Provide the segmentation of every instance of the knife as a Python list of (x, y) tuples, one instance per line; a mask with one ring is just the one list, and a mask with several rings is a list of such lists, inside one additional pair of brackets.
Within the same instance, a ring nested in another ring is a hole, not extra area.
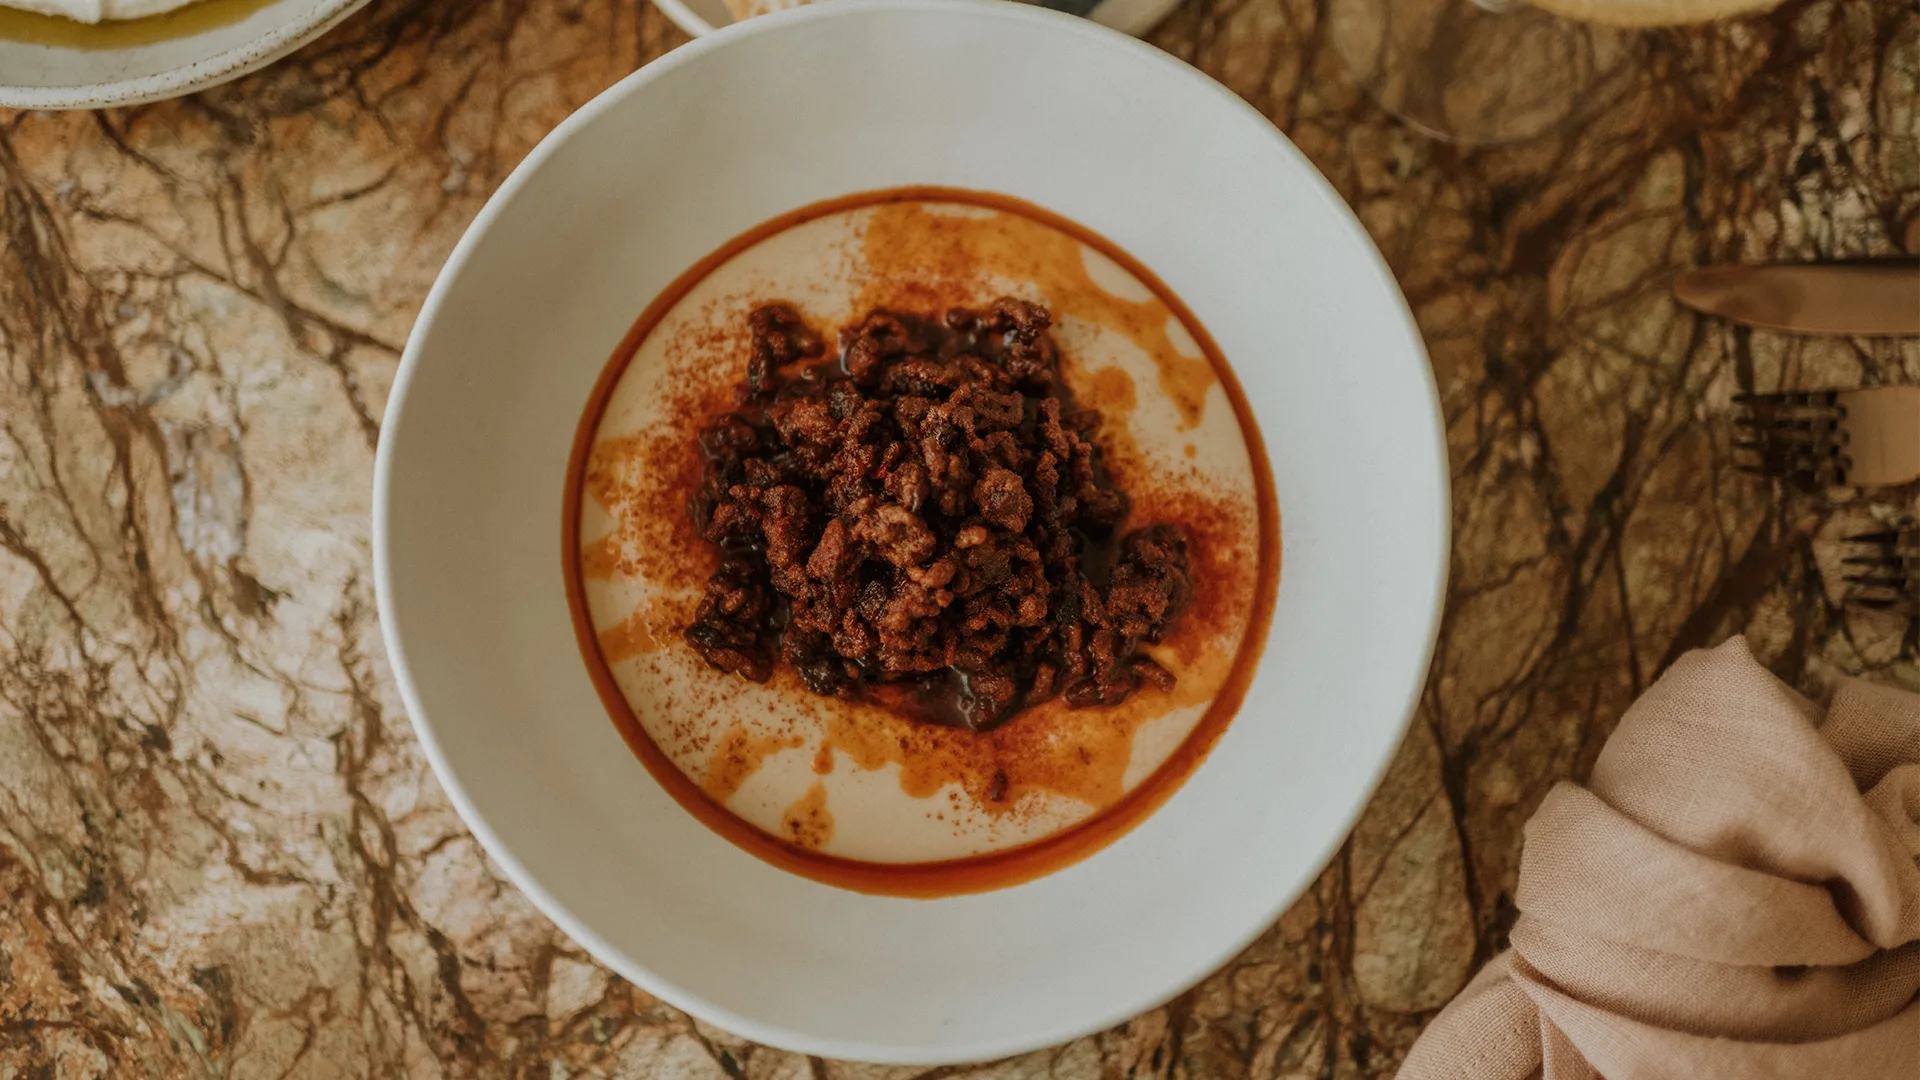
[(1684, 270), (1674, 281), (1674, 295), (1679, 302), (1698, 311), (1744, 324), (1794, 333), (1873, 336), (1920, 335), (1920, 259), (1899, 258), (1848, 262), (1709, 267)]

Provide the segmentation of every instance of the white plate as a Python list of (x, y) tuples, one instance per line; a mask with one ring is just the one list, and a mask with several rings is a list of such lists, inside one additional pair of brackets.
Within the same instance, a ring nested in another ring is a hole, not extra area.
[[(808, 1053), (892, 1062), (951, 1063), (1025, 1051), (1120, 1022), (1195, 983), (1258, 935), (1315, 876), (1360, 811), (1403, 731), (1428, 665), (1447, 563), (1448, 479), (1435, 389), (1419, 336), (1394, 281), (1360, 225), (1309, 163), (1259, 114), (1184, 63), (1085, 20), (994, 0), (840, 0), (751, 20), (675, 51), (607, 91), (557, 128), (506, 181), (452, 254), (417, 322), (391, 393), (375, 475), (375, 564), (382, 623), (400, 689), (429, 759), (458, 809), (505, 872), (583, 947), (648, 991), (742, 1036)], [(1136, 829), (1090, 859), (1014, 889), (929, 901), (859, 895), (787, 874), (739, 850), (685, 813), (631, 755), (603, 710), (575, 646), (561, 568), (562, 483), (579, 412), (612, 349), (656, 292), (725, 240), (784, 211), (832, 196), (911, 183), (1002, 191), (1059, 212), (1104, 235), (1156, 272), (1191, 308), (1231, 361), (1267, 440), (1282, 522), (1283, 561), (1271, 634), (1242, 713), (1184, 787)]]
[[(1179, 4), (1180, 0), (1028, 0), (1042, 5), (1084, 16), (1095, 22), (1135, 36), (1145, 35)], [(735, 21), (724, 0), (653, 0), (656, 6), (673, 22), (685, 32), (696, 37), (707, 35)]]
[(191, 25), (188, 31), (110, 48), (78, 47), (0, 38), (0, 106), (23, 108), (97, 108), (138, 103), (174, 97), (211, 87), (267, 65), (319, 36), (365, 4), (368, 0), (269, 0), (256, 6), (240, 5), (245, 12), (229, 20), (222, 14), (196, 26), (202, 14), (187, 8), (173, 16)]

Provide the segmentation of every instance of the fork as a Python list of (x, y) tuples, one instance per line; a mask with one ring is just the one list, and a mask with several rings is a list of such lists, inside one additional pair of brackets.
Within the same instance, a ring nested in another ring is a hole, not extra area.
[(1844, 580), (1851, 587), (1846, 600), (1860, 606), (1878, 609), (1899, 609), (1911, 612), (1920, 611), (1920, 527), (1910, 524), (1846, 537), (1844, 542), (1863, 547), (1865, 553), (1842, 558)]
[(1809, 488), (1840, 486), (1871, 487), (1903, 485), (1920, 479), (1920, 386), (1891, 386), (1854, 390), (1736, 395), (1734, 422), (1741, 430), (1734, 447), (1745, 456), (1735, 464), (1744, 471), (1787, 479)]

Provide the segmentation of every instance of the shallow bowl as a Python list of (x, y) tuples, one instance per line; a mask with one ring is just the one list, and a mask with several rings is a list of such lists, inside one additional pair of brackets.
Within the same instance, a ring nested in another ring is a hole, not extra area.
[[(1261, 115), (1193, 69), (1120, 33), (1020, 4), (958, 0), (837, 0), (747, 21), (677, 50), (608, 90), (558, 127), (505, 182), (457, 247), (425, 303), (392, 390), (377, 459), (374, 532), (380, 614), (398, 685), (426, 752), (454, 804), (510, 878), (589, 952), (651, 993), (742, 1036), (807, 1053), (890, 1062), (945, 1063), (1023, 1052), (1120, 1022), (1192, 985), (1248, 944), (1312, 881), (1351, 825), (1400, 739), (1428, 667), (1447, 562), (1448, 482), (1434, 383), (1408, 307), (1366, 233), (1324, 179)], [(597, 375), (638, 313), (677, 275), (735, 235), (791, 209), (847, 193), (905, 185), (943, 185), (1006, 193), (1061, 214), (1106, 237), (1158, 275), (1208, 329), (1234, 370), (1265, 438), (1281, 517), (1282, 564), (1272, 623), (1245, 706), (1185, 785), (1134, 830), (1088, 859), (1017, 887), (932, 901), (859, 894), (794, 876), (746, 854), (693, 818), (650, 777), (607, 717), (575, 645), (563, 572), (561, 516), (570, 442)]]

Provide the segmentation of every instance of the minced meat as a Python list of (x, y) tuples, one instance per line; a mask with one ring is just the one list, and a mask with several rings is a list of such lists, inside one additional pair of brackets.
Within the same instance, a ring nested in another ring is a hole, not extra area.
[(1174, 677), (1138, 648), (1161, 638), (1191, 598), (1187, 537), (1175, 524), (1154, 524), (1117, 536), (1130, 508), (1126, 494), (1110, 485), (1095, 441), (1099, 413), (1077, 409), (1061, 382), (1046, 308), (1005, 297), (983, 311), (952, 309), (940, 320), (878, 309), (839, 335), (838, 355), (786, 304), (763, 305), (750, 315), (751, 344), (736, 409), (698, 432), (706, 469), (689, 511), (722, 556), (685, 638), (712, 666), (761, 682), (783, 658), (814, 693), (883, 701), (921, 719), (985, 730), (1027, 705), (1062, 695), (1073, 708), (1118, 704), (1142, 684), (1165, 690)]

